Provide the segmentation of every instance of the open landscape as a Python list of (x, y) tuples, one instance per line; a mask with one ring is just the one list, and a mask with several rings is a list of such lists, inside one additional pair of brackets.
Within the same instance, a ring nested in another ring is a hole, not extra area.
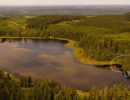
[(33, 7), (12, 7), (8, 6), (4, 7), (0, 7), (0, 75), (0, 100), (130, 100), (130, 33), (130, 7), (125, 5), (111, 6), (100, 6), (94, 5), (92, 6), (49, 6), (41, 7), (43, 6)]

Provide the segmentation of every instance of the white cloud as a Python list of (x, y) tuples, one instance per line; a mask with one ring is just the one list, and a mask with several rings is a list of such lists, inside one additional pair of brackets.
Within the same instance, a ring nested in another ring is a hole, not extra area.
[(0, 5), (65, 5), (80, 4), (130, 4), (130, 0), (0, 0)]

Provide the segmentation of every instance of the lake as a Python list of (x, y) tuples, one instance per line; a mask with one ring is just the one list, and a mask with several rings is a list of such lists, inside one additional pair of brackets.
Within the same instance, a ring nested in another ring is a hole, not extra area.
[(93, 65), (87, 65), (81, 64), (76, 60), (72, 54), (73, 50), (74, 49), (65, 46), (66, 42), (68, 41), (52, 40), (40, 40), (20, 39), (5, 39), (4, 41), (0, 42), (0, 65), (2, 68), (7, 70), (17, 75), (20, 74), (20, 75), (31, 76), (35, 79), (53, 79), (60, 83), (64, 85), (72, 86), (74, 88), (82, 90), (86, 90), (90, 89), (93, 85), (96, 85), (100, 87), (109, 86), (110, 86), (116, 83), (121, 83), (130, 84), (130, 81), (125, 78), (121, 73), (117, 73), (110, 70), (97, 68)]

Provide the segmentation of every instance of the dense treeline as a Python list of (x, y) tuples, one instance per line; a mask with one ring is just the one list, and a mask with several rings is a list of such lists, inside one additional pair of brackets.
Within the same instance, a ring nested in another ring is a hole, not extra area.
[(85, 55), (95, 59), (99, 61), (109, 61), (118, 56), (121, 55), (129, 54), (130, 46), (130, 42), (126, 41), (115, 40), (115, 39), (108, 37), (110, 38), (105, 38), (98, 36), (84, 35), (86, 36), (82, 37), (79, 43), (79, 47), (80, 45), (84, 50), (85, 52), (84, 53)]
[(130, 100), (130, 97), (128, 89), (128, 88), (130, 88), (125, 85), (115, 85), (109, 88), (108, 87), (100, 89), (101, 88), (94, 87), (86, 94), (84, 95), (76, 93), (78, 92), (74, 89), (66, 86), (62, 86), (56, 82), (52, 80), (48, 80), (42, 81), (38, 80), (34, 81), (30, 78), (32, 77), (20, 77), (16, 79), (15, 77), (10, 74), (7, 73), (3, 71), (0, 71), (0, 100)]
[(0, 27), (0, 36), (14, 36), (18, 35), (22, 33), (22, 30), (20, 29), (14, 29), (16, 28), (13, 29), (9, 27)]
[(101, 16), (86, 17), (86, 18), (81, 20), (77, 23), (74, 25), (83, 26), (94, 26), (98, 27), (105, 28), (109, 29), (111, 32), (112, 33), (117, 33), (126, 32), (130, 32), (130, 23), (126, 22), (130, 16), (128, 15), (130, 14), (127, 14), (123, 15), (109, 15), (105, 16), (107, 15)]
[(11, 74), (6, 73), (3, 71), (1, 71), (0, 74), (0, 100), (77, 100), (78, 96), (76, 92), (77, 91), (69, 87), (65, 87), (64, 85), (64, 87), (54, 81), (50, 80), (42, 81), (38, 80), (36, 81), (32, 81), (31, 77), (23, 77), (16, 79), (12, 76), (9, 75)]
[(84, 97), (85, 99), (83, 100), (130, 100), (130, 98), (128, 88), (127, 86), (123, 85), (119, 84), (121, 85), (115, 85), (111, 87), (107, 88), (109, 87), (102, 88), (102, 89), (95, 87), (94, 87), (90, 90), (89, 95), (88, 97)]
[(61, 15), (47, 15), (43, 16), (39, 16), (35, 18), (28, 19), (27, 22), (27, 28), (43, 29), (46, 29), (48, 25), (53, 24), (54, 24), (64, 21), (78, 20), (84, 17), (82, 16), (78, 16), (64, 15), (65, 16)]

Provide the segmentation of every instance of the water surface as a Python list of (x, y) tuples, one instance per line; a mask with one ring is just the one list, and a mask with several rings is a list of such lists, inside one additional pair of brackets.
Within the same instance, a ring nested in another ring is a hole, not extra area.
[(93, 65), (86, 65), (78, 63), (72, 54), (73, 50), (72, 48), (69, 48), (65, 46), (66, 42), (65, 41), (51, 40), (36, 40), (22, 39), (20, 40), (8, 40), (1, 42), (0, 43), (0, 66), (14, 73), (18, 73), (22, 75), (29, 76), (29, 75), (36, 79), (53, 79), (59, 82), (64, 85), (68, 85), (73, 87), (77, 89), (86, 90), (87, 90), (94, 85), (96, 85), (100, 87), (108, 86), (112, 85), (116, 83), (124, 83), (129, 84), (129, 82), (122, 74), (114, 72), (110, 70), (100, 69), (96, 67)]

